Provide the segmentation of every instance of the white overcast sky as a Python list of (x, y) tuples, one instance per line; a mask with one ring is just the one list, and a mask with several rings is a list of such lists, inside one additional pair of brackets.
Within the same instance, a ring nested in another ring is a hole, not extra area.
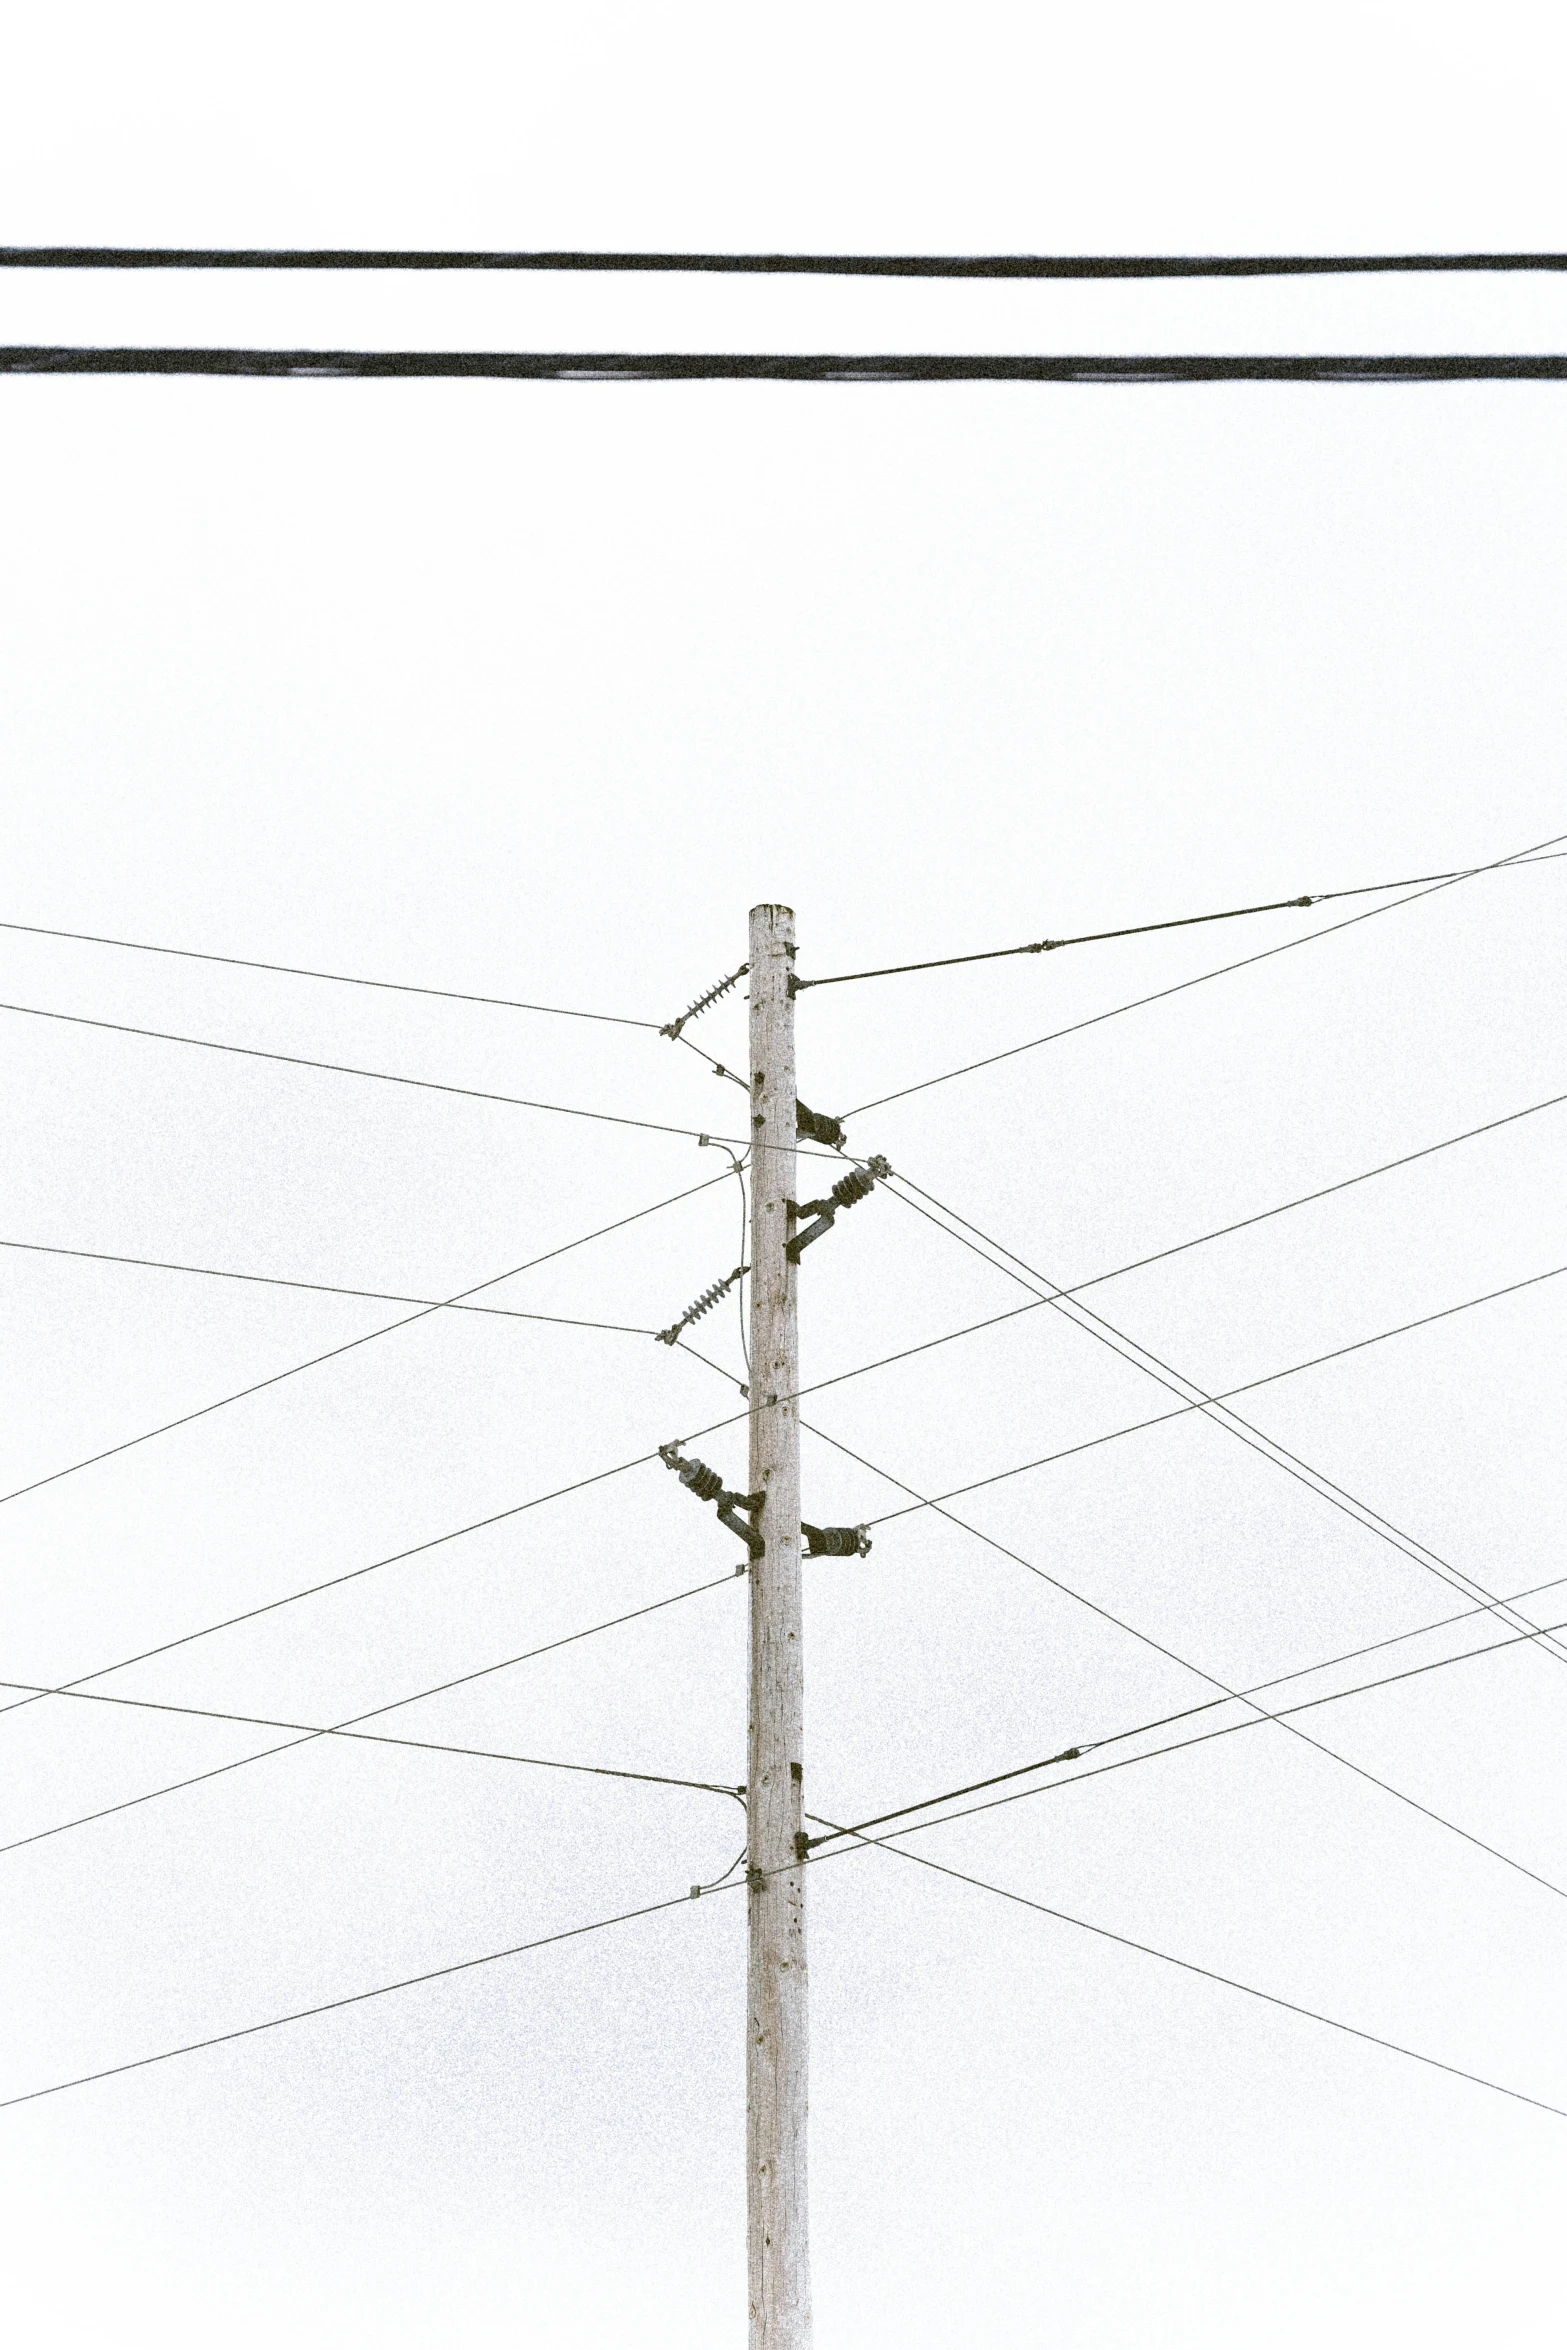
[[(1150, 389), (5, 381), (2, 919), (663, 1021), (743, 958), (751, 902), (791, 901), (806, 975), (983, 948), (1489, 861), (1565, 831), (1567, 386)], [(1567, 247), (1559, 35), (1544, 8), (1098, 9), (352, 8), (321, 0), (266, 12), (64, 6), (12, 23), (0, 112), (0, 234), (10, 241), (851, 250), (1260, 251)], [(813, 2241), (820, 2350), (1557, 2341), (1565, 2122), (894, 1857), (860, 1852), (811, 1876)], [(723, 1897), (0, 2114), (4, 2308), (23, 2339), (382, 2350), (732, 2346), (743, 2338), (743, 1903)], [(931, 1859), (1561, 2107), (1567, 2104), (1563, 1664), (1528, 1645), (1320, 1710), (1311, 1736), (1507, 1857), (1498, 1859), (1270, 1725), (912, 1839)], [(1464, 885), (851, 1121), (851, 1136), (1057, 1281), (1082, 1280), (1561, 1093), (1562, 862)], [(734, 1858), (740, 1813), (722, 1797), (339, 1739), (5, 1853), (5, 2093), (13, 2095), (681, 1893)], [(52, 1686), (481, 1519), (725, 1416), (734, 1386), (644, 1336), (444, 1314), (5, 1503), (1, 1680)], [(184, 1048), (4, 1010), (5, 1240), (443, 1298), (714, 1174), (693, 1140)], [(718, 349), (1567, 350), (1567, 279), (1033, 288), (658, 280), (5, 278), (0, 340)], [(1210, 1687), (954, 1525), (920, 1512), (809, 1573), (807, 1803), (854, 1819), (1201, 1701)], [(1432, 1574), (1197, 1414), (1012, 1480), (957, 1506), (977, 1529), (1232, 1687), (1417, 1629), (1464, 1604)], [(337, 1721), (724, 1575), (736, 1547), (658, 1468), (643, 1468), (118, 1674), (105, 1693), (310, 1724)], [(1561, 1119), (1553, 1110), (1096, 1291), (1096, 1308), (1212, 1392), (1256, 1379), (1563, 1264)], [(1263, 1389), (1240, 1408), (1281, 1445), (1494, 1593), (1561, 1576), (1563, 1281), (1526, 1290)], [(4, 1001), (696, 1128), (735, 1131), (731, 1089), (655, 1034), (0, 933)], [(372, 1332), (411, 1308), (4, 1249), (6, 1493)], [(1143, 1418), (1169, 1396), (1046, 1311), (824, 1392), (805, 1449), (807, 1514), (860, 1520)], [(388, 1718), (397, 1735), (713, 1781), (744, 1776), (743, 1584), (739, 1582)], [(1344, 907), (803, 996), (801, 1092), (842, 1111), (1329, 924)], [(823, 1379), (1023, 1301), (1008, 1278), (881, 1194), (805, 1261), (804, 1376)], [(4, 1842), (256, 1753), (282, 1733), (58, 1697), (0, 1723)], [(493, 1291), (517, 1310), (658, 1328), (736, 1260), (732, 1182)], [(1297, 1694), (1500, 1637), (1484, 1615)], [(694, 1033), (744, 1061), (738, 993)], [(716, 1362), (739, 1367), (731, 1308), (703, 1324)], [(742, 1430), (695, 1447), (738, 1477)]]

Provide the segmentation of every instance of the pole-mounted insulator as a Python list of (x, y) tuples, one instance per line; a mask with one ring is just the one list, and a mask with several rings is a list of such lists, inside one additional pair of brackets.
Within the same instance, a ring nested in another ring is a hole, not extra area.
[(742, 1264), (738, 1266), (726, 1277), (710, 1286), (683, 1314), (674, 1325), (655, 1334), (658, 1341), (673, 1346), (684, 1329), (701, 1318), (742, 1278), (749, 1268)]
[(697, 1460), (682, 1458), (676, 1441), (658, 1447), (661, 1457), (700, 1502), (716, 1501), (718, 1520), (746, 1543), (750, 1557), (754, 1560), (764, 1555), (764, 1543), (753, 1522), (765, 1499), (764, 1493), (742, 1494), (725, 1488), (718, 1472)]
[(742, 964), (736, 971), (699, 996), (679, 1018), (661, 1027), (660, 1034), (677, 1041), (685, 1025), (729, 991), (748, 972), (749, 964)]
[(839, 1211), (851, 1207), (870, 1195), (878, 1180), (885, 1180), (892, 1171), (886, 1159), (878, 1155), (869, 1159), (863, 1168), (856, 1167), (838, 1181), (826, 1198), (790, 1205), (796, 1219), (810, 1216), (816, 1219), (787, 1242), (785, 1252), (790, 1261), (797, 1263), (804, 1248), (831, 1228)]
[(836, 1526), (823, 1528), (802, 1522), (802, 1532), (806, 1539), (806, 1556), (866, 1557), (872, 1546), (867, 1526), (846, 1527)]

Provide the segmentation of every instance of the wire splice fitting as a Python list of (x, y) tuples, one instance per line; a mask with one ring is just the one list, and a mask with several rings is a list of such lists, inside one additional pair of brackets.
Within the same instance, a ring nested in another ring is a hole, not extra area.
[(786, 1243), (785, 1253), (789, 1261), (798, 1264), (802, 1250), (832, 1227), (838, 1212), (854, 1205), (870, 1195), (878, 1180), (885, 1180), (892, 1171), (886, 1159), (878, 1155), (869, 1159), (863, 1167), (855, 1167), (835, 1184), (827, 1197), (803, 1203), (788, 1203), (796, 1219), (811, 1216), (815, 1219)]
[(806, 1556), (866, 1557), (873, 1543), (866, 1525), (850, 1527), (836, 1526), (822, 1528), (802, 1521), (802, 1532), (806, 1539)]
[(701, 1319), (742, 1277), (750, 1269), (742, 1263), (721, 1280), (713, 1284), (668, 1328), (655, 1334), (657, 1341), (673, 1347), (684, 1328)]
[(660, 1034), (673, 1040), (678, 1040), (685, 1025), (729, 991), (748, 972), (749, 964), (742, 964), (736, 971), (699, 996), (679, 1018), (661, 1027)]
[(765, 1499), (764, 1493), (742, 1494), (725, 1488), (719, 1473), (698, 1460), (682, 1458), (676, 1441), (658, 1447), (660, 1457), (701, 1502), (715, 1501), (720, 1522), (743, 1540), (753, 1561), (764, 1555), (764, 1543), (753, 1522)]
[(846, 1139), (843, 1123), (835, 1117), (815, 1112), (797, 1099), (796, 1108), (796, 1138), (812, 1140), (834, 1149), (842, 1149)]

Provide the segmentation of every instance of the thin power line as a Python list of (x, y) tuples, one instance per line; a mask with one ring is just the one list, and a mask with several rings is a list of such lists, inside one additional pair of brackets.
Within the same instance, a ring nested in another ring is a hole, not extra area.
[[(1259, 1717), (1281, 1727), (1328, 1760), (1531, 1881), (1547, 1884), (1535, 1871), (1310, 1734), (1284, 1714), (1263, 1706), (1256, 1696), (1242, 1692), (1188, 1658), (967, 1521), (959, 1518), (936, 1501), (926, 1502), (920, 1496), (920, 1506), (936, 1507), (938, 1514), (1025, 1569), (1102, 1620), (1234, 1700), (1251, 1705)], [(906, 1492), (916, 1492), (913, 1487), (802, 1418), (800, 1426)]]
[[(690, 1905), (689, 1893), (627, 1911), (301, 2009), (0, 2100), (0, 2111), (300, 2022), (646, 1917)], [(1004, 1898), (1209, 1980), (1494, 2092), (1567, 2120), (1567, 2110), (1377, 2035), (1162, 1950), (994, 1886), (901, 1846), (854, 1842), (807, 1864), (813, 1866), (860, 1851), (880, 1849)], [(739, 1881), (715, 1886), (715, 1893), (738, 1890)]]
[(310, 967), (292, 966), (260, 959), (195, 950), (35, 924), (0, 920), (0, 931), (104, 946), (119, 949), (372, 989), (625, 1026), (657, 1032), (658, 1023), (490, 995), (366, 977)]
[[(921, 1823), (921, 1828), (937, 1826), (1072, 1785), (1242, 1731), (1405, 1682), (1454, 1665), (1529, 1643), (1530, 1633), (1511, 1633), (1504, 1639), (1419, 1664), (1343, 1689), (1320, 1694), (1245, 1720), (1234, 1722), (1085, 1771), (1074, 1773)], [(1097, 1738), (1085, 1739), (1057, 1753), (858, 1822), (834, 1834), (857, 1836), (927, 1811), (1069, 1761), (1074, 1761), (1218, 1708), (1229, 1700), (1216, 1699)], [(1530, 1870), (1544, 1888), (1567, 1900), (1567, 1889)], [(1539, 1628), (1542, 1632), (1567, 1630), (1567, 1620)], [(1237, 1697), (1249, 1700), (1253, 1692), (1249, 1689), (1236, 1692)], [(896, 1831), (899, 1835), (920, 1832), (912, 1828)], [(1308, 1674), (1324, 1666), (1303, 1668)], [(1257, 1689), (1278, 1685), (1264, 1682)]]
[[(1350, 897), (1444, 881), (1470, 878), (1480, 867), (1412, 877), (1384, 884), (1326, 891), (1216, 912), (1058, 938), (1048, 938), (1017, 946), (795, 981), (795, 993), (818, 987), (1029, 955), (1036, 955), (1086, 943), (1096, 943), (1209, 924), (1274, 911), (1305, 909)], [(1567, 852), (1550, 853), (1534, 860), (1517, 860), (1507, 871), (1527, 862), (1553, 861)]]
[[(363, 1735), (358, 1725), (452, 1691), (603, 1632), (614, 1629), (734, 1581), (732, 1573), (533, 1648), (384, 1703), (330, 1726), (284, 1725), (304, 1732), (280, 1743), (158, 1787), (0, 1845), (0, 1855), (42, 1841), (191, 1788), (324, 1738)], [(48, 1688), (34, 1684), (0, 1683), (3, 1687), (27, 1687), (33, 1693), (19, 1702), (24, 1706), (45, 1697), (100, 1696), (86, 1690), (85, 1683), (124, 1667), (112, 1666), (75, 1682)], [(492, 1756), (485, 1758), (539, 1763), (539, 1757)], [(172, 1706), (149, 1708), (183, 1713), (201, 1710)], [(387, 1739), (378, 1743), (421, 1745), (427, 1742)], [(135, 1704), (148, 1702), (104, 1697), (103, 1702)], [(602, 1775), (639, 1778), (650, 1775), (615, 1772)], [(257, 1717), (212, 1716), (237, 1722)], [(709, 1787), (709, 1791), (731, 1794), (735, 1790)], [(474, 1750), (451, 1747), (441, 1751), (470, 1752)], [(687, 1781), (663, 1781), (668, 1784), (696, 1785)], [(541, 1765), (569, 1769), (583, 1766)]]
[(1452, 880), (1442, 880), (1411, 895), (1350, 916), (1298, 937), (1123, 1003), (1023, 1043), (872, 1100), (840, 1114), (846, 1120), (960, 1077), (1086, 1030), (1131, 1011), (1177, 996), (1198, 986), (1333, 935), (1481, 875), (1535, 858), (1567, 841), (1567, 833), (1542, 840), (1505, 858), (1466, 871)]
[(62, 375), (328, 379), (433, 379), (549, 381), (575, 383), (694, 381), (820, 382), (841, 385), (980, 382), (1158, 385), (1258, 382), (1359, 385), (1364, 384), (1557, 381), (1567, 379), (1567, 354), (1082, 354), (778, 353), (458, 351), (166, 346), (30, 346), (0, 346), (0, 375)]
[(441, 1301), (422, 1306), (420, 1310), (325, 1351), (173, 1419), (59, 1469), (0, 1496), (0, 1506), (195, 1421), (422, 1320), (435, 1313), (458, 1308), (477, 1295), (538, 1266), (725, 1181), (720, 1175), (688, 1188), (516, 1266)]
[(455, 249), (125, 247), (113, 245), (0, 246), (0, 267), (97, 270), (472, 271), (771, 274), (972, 279), (1112, 280), (1386, 274), (1558, 272), (1567, 269), (1567, 254), (1547, 252), (1232, 256), (1126, 255), (926, 255)]
[[(1390, 2039), (1189, 1960), (999, 1886), (897, 1844), (873, 1846), (955, 1880), (1179, 1969), (1342, 2033), (1567, 2120), (1567, 2111)], [(843, 1852), (867, 1848), (850, 1844), (822, 1858), (842, 1857)]]
[[(1068, 1320), (1160, 1384), (1183, 1398), (1184, 1408), (1214, 1411), (1215, 1424), (1352, 1518), (1428, 1572), (1494, 1607), (1496, 1598), (1473, 1579), (1299, 1455), (1227, 1407), (1227, 1397), (1210, 1395), (1194, 1380), (1088, 1306), (1073, 1302), (1061, 1303), (1059, 1289), (1046, 1303), (1057, 1304)], [(1563, 1266), (1351, 1344), (1250, 1384), (1257, 1386), (1342, 1356), (1477, 1305), (1557, 1276)], [(991, 1256), (985, 1259), (1027, 1288), (1030, 1282), (1049, 1279), (970, 1224), (967, 1229), (1012, 1262), (1006, 1264)], [(922, 1196), (963, 1226), (968, 1222), (925, 1192)], [(1549, 1651), (1561, 1661), (1567, 1660), (1559, 1644), (1552, 1642)], [(973, 1247), (963, 1234), (946, 1227), (962, 1244)], [(917, 1207), (917, 1202), (904, 1198), (904, 1205)]]

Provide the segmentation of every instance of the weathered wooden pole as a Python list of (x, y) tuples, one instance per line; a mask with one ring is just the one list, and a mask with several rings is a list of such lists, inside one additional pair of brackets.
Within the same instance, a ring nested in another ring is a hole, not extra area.
[(794, 951), (792, 908), (762, 904), (751, 910), (749, 964), (752, 1145), (750, 1491), (764, 1496), (756, 1521), (765, 1548), (752, 1562), (749, 1584), (747, 2195), (750, 2350), (809, 2350), (812, 2332), (807, 2225), (808, 2027), (803, 1829), (803, 1682), (798, 1390), (797, 1269), (785, 1254), (795, 1189), (796, 1084), (791, 973)]

